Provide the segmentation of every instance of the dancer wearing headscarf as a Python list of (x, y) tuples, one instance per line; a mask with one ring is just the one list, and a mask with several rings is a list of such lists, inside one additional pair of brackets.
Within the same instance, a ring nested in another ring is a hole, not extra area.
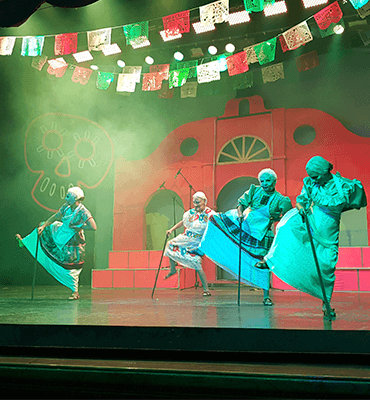
[(198, 274), (203, 287), (203, 296), (211, 296), (209, 290), (206, 276), (201, 264), (201, 258), (204, 254), (198, 251), (198, 247), (208, 222), (210, 216), (216, 212), (206, 206), (207, 198), (203, 192), (196, 192), (193, 196), (193, 208), (185, 212), (182, 220), (175, 225), (170, 229), (166, 231), (167, 237), (175, 230), (185, 226), (185, 231), (168, 242), (164, 253), (170, 260), (170, 270), (165, 279), (167, 279), (176, 273), (176, 263), (188, 268), (194, 269)]
[(36, 253), (36, 245), (39, 234), (39, 245), (37, 253), (37, 260), (52, 276), (62, 284), (72, 290), (69, 300), (75, 300), (79, 299), (78, 287), (79, 277), (84, 263), (85, 247), (85, 243), (84, 229), (96, 231), (96, 224), (91, 214), (81, 202), (84, 200), (84, 194), (81, 188), (77, 187), (72, 187), (67, 192), (65, 204), (45, 222), (23, 239), (20, 234), (16, 234), (16, 239), (20, 247), (25, 246), (34, 258)]
[(273, 223), (281, 218), (292, 206), (290, 199), (284, 196), (275, 190), (277, 175), (272, 169), (263, 169), (258, 176), (260, 186), (251, 185), (249, 189), (238, 200), (237, 209), (230, 210), (225, 213), (220, 213), (211, 217), (207, 229), (200, 245), (200, 249), (209, 258), (227, 272), (235, 277), (239, 277), (239, 259), (240, 225), (242, 230), (241, 274), (241, 282), (263, 289), (264, 296), (263, 304), (267, 306), (274, 305), (269, 295), (270, 281), (270, 273), (254, 267), (267, 253), (273, 241), (274, 235), (272, 228)]
[[(269, 252), (265, 257), (266, 262), (269, 268), (273, 268), (273, 272), (286, 283), (306, 293), (324, 300), (322, 291), (304, 218), (308, 218), (310, 228), (323, 280), (325, 294), (330, 305), (335, 279), (335, 269), (338, 258), (339, 232), (341, 213), (353, 209), (359, 209), (367, 204), (365, 192), (360, 181), (343, 178), (339, 173), (332, 174), (333, 165), (322, 157), (316, 156), (309, 160), (306, 166), (308, 177), (304, 178), (302, 191), (297, 198), (297, 205), (283, 217), (277, 226), (277, 234)], [(323, 302), (323, 314), (328, 316), (329, 312)], [(335, 317), (335, 311), (330, 308), (330, 316)]]

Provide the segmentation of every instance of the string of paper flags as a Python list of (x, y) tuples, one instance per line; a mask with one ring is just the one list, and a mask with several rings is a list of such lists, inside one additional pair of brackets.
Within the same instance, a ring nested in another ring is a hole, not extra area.
[[(332, 3), (299, 24), (268, 40), (249, 46), (234, 54), (228, 53), (212, 57), (210, 63), (197, 60), (167, 64), (151, 65), (148, 73), (142, 73), (142, 66), (125, 66), (120, 73), (98, 71), (96, 87), (102, 90), (107, 90), (118, 74), (116, 92), (134, 93), (142, 78), (142, 91), (156, 91), (162, 89), (162, 83), (166, 80), (163, 97), (168, 96), (169, 91), (175, 87), (181, 87), (181, 97), (195, 97), (198, 84), (220, 80), (222, 71), (228, 71), (228, 76), (245, 75), (244, 86), (249, 87), (253, 81), (249, 72), (249, 65), (256, 63), (263, 66), (274, 61), (278, 40), (283, 52), (294, 50), (314, 39), (307, 23), (309, 19), (314, 18), (319, 28), (321, 38), (344, 30), (343, 14), (338, 2)], [(85, 32), (87, 36), (88, 50), (77, 52), (78, 35), (84, 32), (53, 35), (16, 37), (17, 36), (0, 37), (0, 55), (12, 55), (16, 39), (22, 38), (21, 55), (33, 57), (31, 66), (40, 71), (47, 64), (47, 72), (58, 78), (63, 77), (69, 65), (73, 70), (72, 81), (84, 85), (90, 80), (93, 70), (68, 63), (61, 57), (50, 59), (42, 53), (46, 37), (55, 37), (54, 50), (55, 56), (72, 54), (77, 63), (93, 60), (92, 51), (100, 51), (106, 56), (122, 52), (117, 43), (111, 43), (112, 29), (122, 29), (126, 39), (126, 44), (134, 49), (150, 45), (149, 36), (149, 20), (128, 25)], [(162, 17), (164, 29), (160, 34), (164, 40), (175, 40), (190, 31), (190, 10)], [(199, 8), (200, 24), (205, 27), (229, 21), (229, 0), (219, 0)], [(283, 62), (261, 68), (263, 82), (271, 82), (284, 78)], [(317, 51), (313, 51), (297, 58), (298, 70), (310, 69), (318, 65)], [(243, 0), (246, 12), (260, 12), (266, 7), (274, 4), (276, 0)], [(362, 19), (370, 14), (370, 0), (349, 0)], [(196, 82), (189, 82), (189, 78), (196, 78)]]

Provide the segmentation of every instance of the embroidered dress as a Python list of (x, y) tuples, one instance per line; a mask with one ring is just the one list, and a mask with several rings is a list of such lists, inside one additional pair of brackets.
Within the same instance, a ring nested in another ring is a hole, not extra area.
[[(78, 291), (78, 283), (79, 275), (84, 264), (85, 246), (85, 238), (83, 230), (77, 231), (70, 227), (81, 228), (88, 219), (92, 218), (91, 214), (81, 203), (73, 211), (69, 205), (64, 204), (58, 212), (61, 216), (61, 222), (57, 221), (46, 227), (40, 237), (37, 257), (38, 261), (53, 277), (73, 291)], [(37, 234), (37, 228), (21, 241), (34, 257), (36, 252)]]
[[(266, 255), (273, 241), (274, 235), (271, 229), (274, 220), (271, 220), (271, 216), (280, 216), (292, 207), (290, 199), (275, 191), (271, 194), (266, 193), (260, 186), (251, 185), (249, 190), (239, 198), (238, 205), (242, 206), (245, 218), (242, 224), (241, 282), (268, 290), (269, 286), (269, 271), (256, 268), (253, 266)], [(199, 249), (209, 258), (227, 272), (236, 277), (239, 275), (239, 254), (240, 226), (236, 209), (212, 216), (202, 240)]]
[(201, 259), (203, 253), (198, 250), (198, 247), (208, 223), (209, 217), (216, 213), (207, 206), (204, 211), (200, 213), (196, 212), (195, 209), (191, 209), (183, 214), (183, 224), (185, 228), (185, 231), (168, 242), (165, 250), (164, 255), (172, 259), (183, 266), (189, 268), (196, 270), (202, 270)]
[[(308, 212), (308, 219), (319, 264), (323, 279), (326, 296), (330, 303), (334, 286), (335, 276), (335, 267), (338, 259), (339, 229), (341, 213), (353, 209), (359, 209), (367, 204), (365, 193), (361, 181), (342, 178), (338, 172), (323, 186), (316, 184), (308, 177), (304, 178), (304, 186), (301, 193), (297, 198), (297, 202), (301, 203)], [(273, 243), (265, 259), (268, 265), (278, 277), (288, 284), (300, 290), (323, 300), (323, 296), (306, 227), (297, 209), (291, 209), (282, 219), (277, 226), (277, 233)]]

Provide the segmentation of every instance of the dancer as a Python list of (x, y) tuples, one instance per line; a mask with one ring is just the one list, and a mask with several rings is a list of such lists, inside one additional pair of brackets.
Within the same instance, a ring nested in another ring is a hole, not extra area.
[[(335, 267), (338, 259), (339, 229), (341, 213), (353, 209), (359, 209), (367, 204), (365, 192), (360, 181), (343, 178), (338, 171), (334, 176), (331, 172), (333, 165), (322, 157), (316, 156), (309, 160), (306, 166), (308, 177), (304, 178), (301, 194), (297, 198), (297, 205), (283, 217), (277, 227), (277, 234), (269, 252), (265, 257), (266, 265), (281, 279), (288, 284), (302, 291), (324, 300), (309, 238), (304, 219), (308, 218), (310, 228), (323, 280), (325, 293), (329, 304), (332, 296), (335, 278)], [(323, 302), (323, 314), (329, 317), (329, 312)], [(334, 309), (329, 308), (331, 317), (336, 317)]]
[(194, 207), (184, 213), (182, 221), (179, 222), (166, 232), (167, 237), (175, 230), (185, 226), (185, 232), (177, 236), (168, 242), (164, 253), (170, 260), (170, 270), (164, 279), (167, 279), (176, 273), (176, 262), (188, 268), (194, 269), (199, 275), (203, 288), (203, 296), (212, 296), (209, 291), (207, 279), (201, 265), (201, 258), (204, 254), (198, 251), (198, 247), (206, 228), (209, 217), (215, 213), (212, 209), (206, 207), (207, 199), (203, 192), (196, 192), (193, 196), (193, 201)]
[[(79, 277), (84, 263), (85, 247), (85, 242), (84, 229), (92, 230), (96, 230), (96, 224), (91, 214), (81, 202), (84, 200), (84, 194), (81, 188), (77, 187), (73, 187), (68, 190), (65, 200), (67, 202), (54, 214), (45, 222), (23, 239), (20, 234), (16, 234), (16, 239), (20, 247), (25, 246), (35, 258), (37, 238), (39, 234), (39, 248), (37, 254), (38, 262), (56, 279), (65, 286), (71, 289), (72, 293), (69, 299), (75, 300), (79, 299), (78, 287)], [(56, 220), (61, 219), (61, 222)]]
[(273, 241), (274, 235), (272, 228), (273, 223), (293, 207), (290, 200), (275, 190), (277, 175), (272, 169), (262, 169), (258, 175), (260, 186), (251, 185), (249, 189), (238, 199), (238, 208), (212, 216), (200, 245), (200, 250), (209, 258), (226, 271), (235, 277), (239, 276), (239, 249), (240, 225), (242, 230), (242, 261), (241, 281), (250, 285), (262, 288), (264, 295), (263, 304), (267, 306), (274, 305), (269, 295), (270, 279), (270, 272), (255, 268), (255, 264), (261, 260), (267, 253)]

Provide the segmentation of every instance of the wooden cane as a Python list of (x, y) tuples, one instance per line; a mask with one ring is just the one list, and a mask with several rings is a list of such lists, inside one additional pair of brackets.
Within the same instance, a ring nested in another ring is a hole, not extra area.
[(34, 290), (36, 278), (37, 263), (38, 251), (40, 236), (38, 233), (38, 228), (36, 228), (37, 235), (36, 246), (35, 256), (34, 271), (33, 277), (32, 286), (31, 300), (33, 300), (34, 294)]
[(158, 277), (162, 261), (166, 245), (168, 238), (167, 234), (166, 237), (164, 244), (160, 261), (156, 275), (154, 286), (152, 291), (151, 298), (153, 298), (156, 287)]

